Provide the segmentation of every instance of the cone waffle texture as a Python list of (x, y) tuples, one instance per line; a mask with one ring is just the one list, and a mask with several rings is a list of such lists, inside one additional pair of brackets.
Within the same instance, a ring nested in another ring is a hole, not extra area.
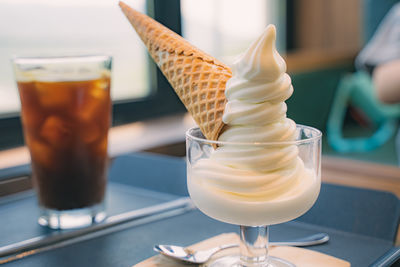
[(133, 9), (120, 1), (120, 7), (144, 43), (147, 47), (150, 54), (181, 100), (196, 122), (207, 139), (216, 141), (224, 125), (222, 121), (222, 117), (226, 102), (225, 93), (226, 82), (232, 76), (230, 68), (200, 50), (192, 45), (180, 36), (149, 17)]

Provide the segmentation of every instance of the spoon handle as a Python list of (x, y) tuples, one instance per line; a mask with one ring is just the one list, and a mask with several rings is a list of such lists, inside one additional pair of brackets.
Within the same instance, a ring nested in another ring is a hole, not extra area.
[(313, 235), (289, 241), (277, 242), (269, 242), (269, 245), (274, 246), (294, 246), (299, 247), (310, 246), (320, 244), (327, 242), (329, 238), (328, 234), (324, 233), (318, 233)]
[[(326, 242), (330, 239), (329, 238), (328, 234), (324, 233), (319, 233), (305, 237), (288, 241), (276, 242), (269, 242), (269, 245), (274, 246), (293, 246), (300, 247), (316, 245), (321, 244)], [(213, 248), (207, 251), (210, 255), (212, 255), (221, 250), (237, 247), (240, 245), (236, 243), (232, 244), (226, 244), (216, 247)]]
[(227, 244), (221, 245), (217, 247), (211, 248), (213, 249), (208, 250), (209, 254), (212, 255), (219, 251), (231, 248), (238, 247), (239, 245), (235, 243), (231, 243), (233, 244)]

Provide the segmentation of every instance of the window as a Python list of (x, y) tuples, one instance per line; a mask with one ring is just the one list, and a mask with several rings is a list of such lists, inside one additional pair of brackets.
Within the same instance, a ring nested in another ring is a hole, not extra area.
[[(14, 78), (9, 60), (12, 55), (33, 56), (91, 54), (108, 54), (113, 56), (112, 89), (112, 96), (114, 100), (144, 97), (150, 94), (147, 60), (145, 50), (137, 36), (119, 9), (115, 1), (100, 0), (96, 1), (86, 0), (38, 0), (34, 1), (26, 0), (7, 0), (2, 3), (0, 10), (1, 21), (0, 26), (0, 55), (4, 60), (0, 60), (0, 113), (10, 113), (19, 111), (19, 101)], [(145, 0), (138, 0), (128, 2), (133, 7), (140, 11), (144, 12), (146, 8)]]
[[(184, 110), (178, 99), (172, 90), (167, 88), (168, 84), (146, 53), (146, 49), (137, 35), (121, 11), (117, 1), (101, 0), (96, 1), (88, 0), (60, 0), (56, 1), (48, 0), (0, 0), (0, 59), (0, 115), (0, 148), (10, 147), (23, 144), (21, 127), (18, 115), (19, 111), (19, 98), (11, 66), (10, 59), (13, 55), (26, 56), (70, 55), (81, 54), (108, 54), (113, 56), (112, 86), (113, 110), (113, 124), (119, 124), (146, 118)], [(140, 11), (149, 13), (158, 20), (174, 30), (180, 32), (179, 0), (166, 1), (126, 0), (127, 4)]]
[(200, 1), (194, 0), (181, 0), (183, 36), (198, 47), (227, 64), (232, 63), (235, 57), (245, 51), (248, 47), (262, 32), (265, 27), (271, 23), (276, 25), (277, 29), (277, 33), (278, 49), (282, 52), (285, 42), (285, 1), (279, 0), (254, 0), (250, 1), (242, 0), (204, 0)]
[[(0, 0), (0, 149), (24, 144), (19, 116), (19, 100), (9, 59), (14, 55), (24, 55), (94, 54), (99, 53), (111, 54), (114, 59), (112, 79), (113, 115), (113, 124), (117, 125), (132, 121), (184, 111), (184, 108), (166, 80), (145, 51), (145, 47), (120, 10), (117, 1), (101, 0), (94, 1), (90, 0)], [(277, 0), (220, 0), (216, 1), (210, 0), (125, 0), (126, 3), (140, 11), (145, 11), (158, 21), (180, 34), (182, 24), (184, 37), (197, 46), (228, 64), (232, 63), (232, 58), (242, 52), (260, 33), (269, 22), (278, 26), (278, 46), (282, 52), (285, 41), (285, 1)], [(244, 16), (252, 19), (243, 21)]]

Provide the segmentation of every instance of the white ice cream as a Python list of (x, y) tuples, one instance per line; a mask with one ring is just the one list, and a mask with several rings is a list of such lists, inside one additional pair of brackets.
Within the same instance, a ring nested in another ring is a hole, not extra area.
[[(225, 222), (244, 225), (262, 225), (279, 223), (296, 218), (308, 210), (314, 203), (319, 193), (320, 179), (313, 171), (306, 168), (299, 156), (298, 146), (286, 143), (296, 139), (296, 123), (286, 117), (287, 106), (284, 101), (288, 99), (293, 92), (290, 78), (286, 71), (286, 64), (275, 48), (276, 32), (274, 25), (269, 25), (264, 32), (237, 61), (233, 67), (233, 77), (228, 81), (225, 93), (228, 101), (224, 113), (223, 120), (227, 127), (225, 131), (219, 136), (219, 141), (228, 142), (211, 152), (210, 158), (198, 160), (188, 171), (188, 186), (191, 197), (195, 203), (205, 214)], [(272, 142), (282, 142), (277, 145), (254, 146), (253, 143), (270, 143)], [(232, 142), (245, 144), (237, 145)]]

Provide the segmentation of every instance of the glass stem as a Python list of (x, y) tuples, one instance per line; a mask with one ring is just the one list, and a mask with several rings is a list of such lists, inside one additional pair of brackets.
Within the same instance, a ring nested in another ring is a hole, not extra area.
[(268, 266), (268, 226), (259, 226), (255, 227), (245, 226), (240, 226), (240, 252), (241, 266)]

